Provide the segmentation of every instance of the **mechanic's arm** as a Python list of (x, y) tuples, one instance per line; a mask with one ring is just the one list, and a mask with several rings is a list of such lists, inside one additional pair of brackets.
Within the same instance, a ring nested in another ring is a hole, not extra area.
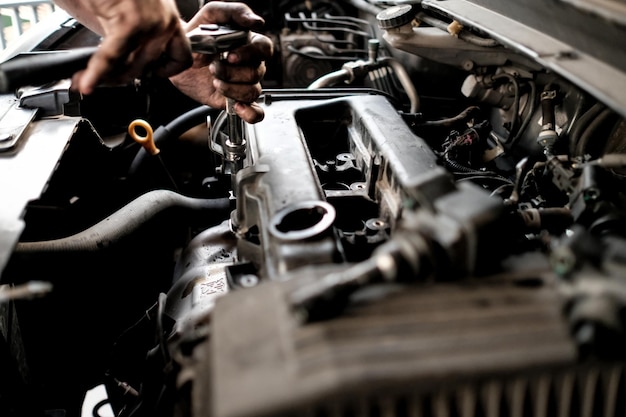
[(261, 28), (265, 22), (243, 3), (215, 1), (209, 2), (186, 24), (180, 20), (175, 0), (55, 0), (56, 4), (94, 32), (103, 35), (102, 43), (84, 71), (77, 72), (73, 78), (73, 83), (82, 94), (90, 94), (101, 81), (108, 81), (125, 83), (140, 77), (150, 69), (154, 75), (165, 77), (176, 75), (170, 79), (182, 92), (199, 102), (217, 108), (225, 108), (225, 95), (236, 100), (235, 111), (247, 122), (254, 123), (263, 119), (263, 111), (254, 102), (261, 92), (260, 82), (265, 73), (265, 60), (273, 55), (273, 45), (270, 39), (253, 31), (250, 36), (250, 43), (229, 54), (227, 61), (213, 62), (216, 57), (197, 54), (193, 57), (193, 68), (191, 51), (185, 33), (203, 23), (230, 24), (253, 30)]
[(55, 3), (91, 30), (103, 36), (102, 44), (90, 60), (86, 69), (74, 75), (73, 81), (81, 93), (88, 94), (102, 81), (128, 82), (139, 77), (149, 69), (156, 75), (165, 77), (178, 73), (191, 65), (192, 59), (190, 48), (185, 35), (176, 5), (174, 0), (55, 0)]
[(264, 20), (253, 12), (246, 4), (239, 2), (212, 1), (203, 6), (200, 10), (185, 26), (185, 31), (190, 31), (201, 24), (212, 23), (237, 27), (251, 30), (248, 44), (229, 52), (226, 60), (220, 60), (215, 56), (195, 53), (192, 68), (169, 78), (179, 90), (199, 102), (217, 108), (225, 108), (225, 95), (236, 100), (235, 111), (246, 122), (255, 123), (263, 119), (263, 111), (255, 102), (261, 93), (261, 81), (266, 72), (265, 61), (273, 55), (273, 44), (269, 38), (254, 31), (263, 28)]

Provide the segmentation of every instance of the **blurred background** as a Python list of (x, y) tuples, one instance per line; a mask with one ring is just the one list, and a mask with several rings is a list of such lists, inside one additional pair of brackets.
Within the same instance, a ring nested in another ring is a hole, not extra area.
[(10, 1), (0, 1), (0, 50), (3, 50), (9, 46), (11, 42), (30, 28), (34, 24), (45, 18), (55, 10), (55, 6), (52, 0)]

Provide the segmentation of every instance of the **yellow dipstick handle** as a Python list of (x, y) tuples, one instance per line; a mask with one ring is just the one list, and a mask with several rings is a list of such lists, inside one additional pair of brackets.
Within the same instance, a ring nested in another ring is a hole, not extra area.
[[(140, 119), (136, 119), (129, 124), (128, 131), (129, 134), (135, 142), (139, 144), (151, 155), (156, 155), (160, 153), (160, 149), (156, 147), (154, 140), (153, 133), (153, 129), (147, 121)], [(136, 129), (137, 127), (141, 128), (146, 132), (145, 137), (138, 133)]]

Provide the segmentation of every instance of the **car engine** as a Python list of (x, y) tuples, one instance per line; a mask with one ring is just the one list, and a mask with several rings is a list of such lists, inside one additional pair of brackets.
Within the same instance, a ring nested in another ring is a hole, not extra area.
[[(0, 66), (0, 190), (3, 202), (0, 211), (0, 416), (90, 416), (145, 417), (421, 416), (428, 417), (618, 416), (626, 413), (626, 59), (626, 9), (622, 1), (397, 0), (290, 1), (248, 2), (266, 21), (266, 32), (276, 47), (258, 101), (266, 113), (262, 122), (246, 125), (228, 112), (195, 103), (163, 79), (145, 77), (129, 85), (104, 85), (88, 96), (79, 96), (69, 88), (69, 77), (87, 60), (101, 39), (60, 10), (22, 36), (16, 47), (4, 51)], [(157, 150), (144, 146), (150, 135)]]

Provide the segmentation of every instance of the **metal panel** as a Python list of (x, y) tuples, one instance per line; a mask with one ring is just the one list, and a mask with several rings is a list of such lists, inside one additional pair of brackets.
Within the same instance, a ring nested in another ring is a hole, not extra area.
[[(34, 121), (26, 128), (24, 137), (19, 141), (11, 152), (0, 153), (0, 194), (2, 201), (0, 208), (0, 272), (4, 269), (24, 227), (23, 218), (23, 212), (29, 201), (38, 198), (44, 189), (78, 123), (79, 118), (59, 118)], [(12, 101), (4, 98), (3, 104), (6, 105)], [(0, 122), (0, 129), (5, 122), (3, 118)], [(23, 109), (26, 113), (31, 111)]]

